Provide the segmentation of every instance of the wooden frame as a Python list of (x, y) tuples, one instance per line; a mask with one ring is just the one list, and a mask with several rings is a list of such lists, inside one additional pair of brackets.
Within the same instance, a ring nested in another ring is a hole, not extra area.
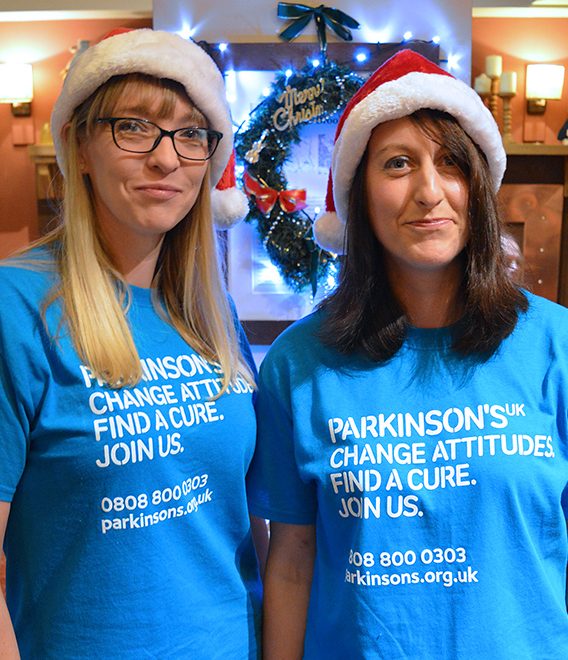
[[(316, 42), (272, 43), (232, 43), (223, 53), (219, 49), (219, 44), (210, 44), (206, 42), (199, 43), (208, 52), (223, 72), (230, 70), (273, 71), (290, 66), (300, 70), (308, 60), (319, 55), (319, 46)], [(439, 63), (439, 45), (432, 42), (413, 40), (406, 42), (377, 44), (345, 42), (327, 44), (327, 58), (340, 63), (350, 63), (354, 72), (367, 73), (374, 70), (398, 51), (405, 48), (411, 49), (436, 63)], [(358, 52), (365, 52), (369, 57), (361, 63), (354, 58)]]

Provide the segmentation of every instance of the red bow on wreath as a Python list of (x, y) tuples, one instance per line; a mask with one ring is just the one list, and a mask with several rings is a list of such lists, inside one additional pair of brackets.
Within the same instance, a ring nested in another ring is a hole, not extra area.
[(268, 186), (260, 180), (245, 172), (243, 179), (245, 192), (250, 196), (254, 196), (256, 205), (264, 215), (268, 215), (272, 210), (277, 201), (284, 212), (289, 213), (301, 210), (307, 206), (306, 201), (306, 189), (283, 190), (278, 191)]

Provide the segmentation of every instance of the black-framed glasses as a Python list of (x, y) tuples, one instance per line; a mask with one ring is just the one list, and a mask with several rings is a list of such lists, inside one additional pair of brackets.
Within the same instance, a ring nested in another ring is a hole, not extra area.
[(165, 136), (171, 138), (175, 150), (180, 158), (195, 161), (205, 161), (212, 157), (223, 135), (222, 133), (214, 130), (198, 127), (184, 127), (169, 131), (146, 119), (130, 117), (105, 117), (97, 119), (97, 123), (108, 123), (111, 127), (113, 139), (116, 146), (122, 150), (133, 153), (148, 153), (155, 150)]

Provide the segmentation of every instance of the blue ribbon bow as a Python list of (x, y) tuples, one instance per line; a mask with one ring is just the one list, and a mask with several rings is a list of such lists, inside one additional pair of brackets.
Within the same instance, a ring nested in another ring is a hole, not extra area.
[(346, 41), (352, 41), (353, 37), (349, 29), (359, 29), (360, 25), (357, 21), (341, 10), (324, 6), (312, 7), (303, 4), (278, 2), (278, 19), (293, 20), (291, 24), (280, 33), (279, 37), (284, 40), (290, 41), (297, 37), (312, 19), (315, 21), (321, 53), (325, 56), (327, 48), (326, 26), (330, 27), (338, 37)]

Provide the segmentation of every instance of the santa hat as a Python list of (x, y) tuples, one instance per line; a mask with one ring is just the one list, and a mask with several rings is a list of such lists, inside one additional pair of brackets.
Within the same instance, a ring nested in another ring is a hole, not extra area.
[[(219, 229), (227, 229), (243, 218), (249, 212), (246, 196), (235, 186), (233, 148), (233, 128), (222, 75), (212, 58), (197, 44), (172, 33), (147, 29), (129, 30), (119, 29), (98, 43), (79, 54), (73, 59), (61, 92), (52, 112), (51, 123), (56, 155), (61, 171), (65, 169), (65, 152), (63, 148), (62, 131), (76, 108), (103, 84), (114, 76), (132, 73), (143, 73), (159, 78), (166, 78), (182, 84), (191, 100), (207, 119), (208, 127), (221, 132), (223, 137), (211, 159), (210, 168), (211, 183), (214, 187), (223, 179), (223, 187), (212, 191), (212, 206), (215, 223)], [(231, 171), (225, 172), (228, 165)]]
[(433, 109), (443, 111), (453, 116), (486, 156), (495, 191), (499, 189), (506, 165), (506, 156), (498, 126), (479, 96), (473, 89), (416, 52), (409, 50), (401, 50), (376, 70), (348, 103), (337, 125), (326, 199), (326, 212), (315, 221), (314, 230), (316, 241), (323, 248), (339, 254), (343, 253), (350, 188), (357, 168), (364, 154), (373, 129), (379, 124), (407, 116), (421, 109)]

